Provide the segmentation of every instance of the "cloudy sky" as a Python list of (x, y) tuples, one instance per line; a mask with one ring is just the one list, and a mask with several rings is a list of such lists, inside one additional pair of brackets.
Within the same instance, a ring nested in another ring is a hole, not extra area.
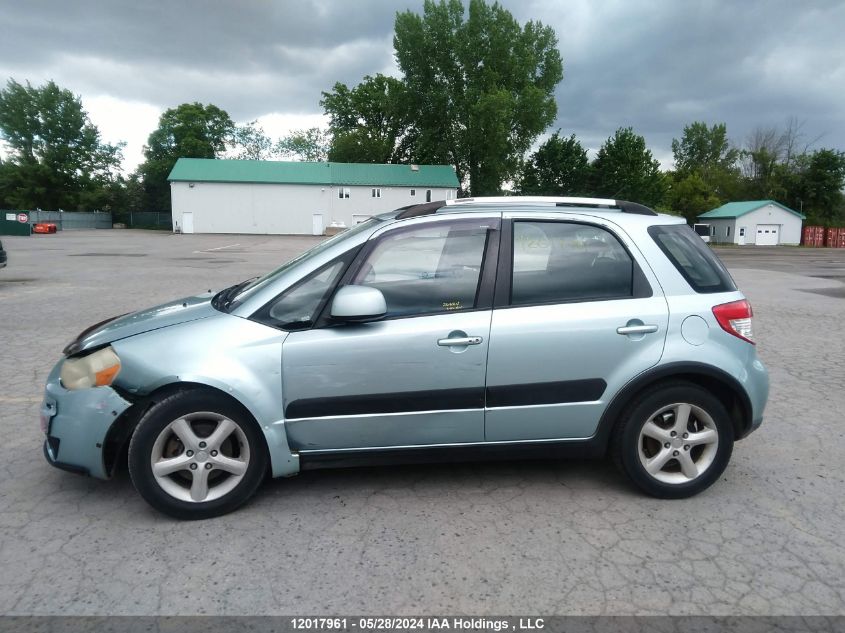
[[(141, 159), (142, 147), (163, 109), (193, 100), (222, 106), (238, 123), (258, 119), (268, 133), (277, 137), (292, 129), (325, 123), (318, 100), (337, 80), (353, 85), (368, 73), (398, 74), (392, 50), (393, 19), (397, 10), (421, 10), (422, 0), (178, 0), (141, 2), (124, 0), (0, 0), (4, 28), (0, 43), (0, 81), (13, 78), (38, 84), (50, 79), (80, 95), (85, 107), (107, 141), (127, 141), (125, 167), (131, 171)], [(671, 166), (670, 143), (690, 121), (725, 122), (734, 141), (741, 144), (756, 126), (783, 125), (789, 116), (803, 122), (807, 140), (819, 139), (815, 145), (845, 149), (845, 2), (761, 0), (502, 0), (519, 21), (539, 20), (555, 29), (564, 62), (564, 79), (557, 89), (558, 117), (553, 127), (577, 135), (586, 146), (595, 149), (619, 126), (634, 126), (665, 166)]]

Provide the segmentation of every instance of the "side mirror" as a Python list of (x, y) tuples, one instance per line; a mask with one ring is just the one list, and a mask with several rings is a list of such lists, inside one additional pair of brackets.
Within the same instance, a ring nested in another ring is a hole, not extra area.
[(349, 285), (341, 288), (335, 295), (331, 306), (330, 315), (334, 320), (346, 322), (363, 322), (376, 320), (384, 316), (387, 311), (386, 301), (381, 291), (368, 286), (354, 285)]

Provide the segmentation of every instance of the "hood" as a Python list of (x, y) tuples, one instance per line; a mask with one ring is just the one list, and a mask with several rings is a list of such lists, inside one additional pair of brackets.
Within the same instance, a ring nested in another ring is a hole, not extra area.
[(83, 331), (64, 349), (64, 353), (69, 356), (91, 348), (99, 347), (120, 339), (178, 324), (220, 314), (210, 303), (215, 293), (204, 293), (204, 294), (181, 299), (136, 312), (111, 318), (94, 325)]

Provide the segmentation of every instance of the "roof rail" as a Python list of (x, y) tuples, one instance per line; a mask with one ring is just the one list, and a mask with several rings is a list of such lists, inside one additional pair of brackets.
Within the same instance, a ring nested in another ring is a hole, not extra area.
[(581, 207), (618, 209), (623, 212), (632, 214), (656, 216), (656, 212), (644, 205), (637, 203), (622, 200), (582, 197), (528, 196), (495, 196), (493, 197), (479, 197), (449, 200), (445, 201), (447, 206), (459, 206), (475, 204), (495, 204), (499, 203), (526, 204), (547, 204), (559, 207)]
[(448, 207), (467, 207), (475, 205), (502, 204), (544, 204), (556, 207), (591, 208), (602, 209), (617, 209), (624, 213), (654, 216), (658, 214), (648, 207), (637, 203), (620, 200), (580, 197), (507, 196), (495, 196), (493, 197), (480, 197), (456, 199), (411, 205), (397, 209), (396, 220), (435, 214), (438, 210)]
[(561, 206), (567, 205), (576, 206), (602, 206), (610, 208), (616, 207), (616, 201), (611, 199), (607, 199), (580, 197), (538, 196), (494, 196), (490, 197), (478, 197), (450, 200), (446, 201), (447, 205), (479, 204), (502, 203), (526, 203), (531, 204), (538, 203), (555, 204)]

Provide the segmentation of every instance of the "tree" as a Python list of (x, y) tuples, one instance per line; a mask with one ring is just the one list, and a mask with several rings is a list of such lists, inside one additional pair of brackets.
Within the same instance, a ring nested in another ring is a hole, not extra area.
[(150, 134), (147, 145), (144, 150), (145, 161), (138, 169), (143, 178), (148, 210), (165, 211), (170, 209), (170, 189), (167, 177), (179, 157), (200, 158), (217, 158), (226, 151), (226, 140), (231, 138), (234, 128), (232, 120), (225, 111), (212, 104), (206, 105), (194, 102), (182, 104), (175, 108), (168, 109), (160, 116), (158, 128)]
[(658, 162), (647, 148), (643, 137), (634, 133), (631, 127), (618, 129), (601, 147), (593, 164), (594, 180), (594, 188), (597, 194), (609, 198), (630, 200), (650, 206), (660, 205), (664, 199), (667, 184)]
[(703, 122), (694, 122), (684, 127), (683, 134), (681, 140), (673, 139), (671, 144), (677, 172), (684, 175), (695, 172), (706, 175), (710, 172), (733, 169), (739, 156), (739, 151), (731, 145), (727, 135), (726, 125), (722, 123), (709, 127)]
[(724, 202), (737, 195), (739, 188), (739, 173), (736, 165), (741, 153), (728, 140), (726, 125), (722, 123), (709, 126), (703, 122), (694, 122), (684, 127), (681, 139), (673, 139), (672, 146), (676, 169), (670, 180), (669, 204), (671, 208), (678, 211), (693, 223), (698, 215), (719, 206)]
[[(313, 127), (307, 129), (295, 130), (285, 137), (279, 140), (274, 147), (274, 152), (286, 159), (314, 162), (323, 162), (327, 160), (329, 155), (333, 136), (326, 130), (318, 127)], [(350, 161), (354, 163), (363, 161)]]
[(396, 15), (394, 49), (412, 111), (409, 135), (413, 140), (412, 157), (419, 162), (452, 164), (461, 183), (475, 196), (499, 192), (503, 182), (516, 176), (522, 158), (538, 135), (554, 120), (557, 112), (553, 91), (562, 78), (562, 63), (554, 30), (532, 20), (522, 26), (498, 2), (488, 6), (484, 0), (470, 0), (467, 16), (461, 0), (425, 0), (422, 16), (407, 10)]
[(76, 210), (84, 207), (91, 196), (114, 181), (119, 171), (123, 144), (111, 145), (102, 142), (99, 131), (91, 122), (83, 108), (80, 98), (51, 81), (39, 87), (33, 87), (27, 82), (24, 86), (11, 78), (0, 92), (0, 137), (8, 145), (9, 157), (0, 170), (0, 197), (10, 206), (27, 209), (35, 208)]
[(331, 92), (323, 92), (320, 104), (330, 119), (331, 142), (328, 151), (328, 160), (343, 162), (388, 163), (404, 162), (408, 159), (408, 136), (411, 117), (407, 91), (403, 82), (394, 78), (378, 74), (374, 76), (365, 76), (362, 82), (352, 89), (340, 82), (336, 83)]
[(520, 192), (524, 195), (587, 195), (589, 191), (590, 166), (586, 151), (576, 139), (574, 134), (567, 138), (561, 137), (558, 131), (542, 144), (525, 164), (520, 182)]
[(233, 127), (230, 137), (227, 141), (227, 157), (242, 160), (268, 160), (273, 158), (275, 154), (274, 142), (267, 136), (262, 127), (258, 124), (257, 119), (245, 124)]
[(690, 224), (695, 223), (699, 215), (720, 206), (724, 201), (715, 194), (713, 188), (704, 181), (700, 174), (697, 170), (685, 175), (676, 172), (670, 180), (670, 187), (667, 197), (670, 209), (679, 213), (685, 217)]
[(842, 190), (845, 185), (845, 152), (828, 149), (819, 149), (808, 156), (807, 166), (801, 175), (798, 194), (800, 195), (799, 204), (810, 217), (827, 225), (838, 224), (843, 221), (843, 207), (845, 207)]

